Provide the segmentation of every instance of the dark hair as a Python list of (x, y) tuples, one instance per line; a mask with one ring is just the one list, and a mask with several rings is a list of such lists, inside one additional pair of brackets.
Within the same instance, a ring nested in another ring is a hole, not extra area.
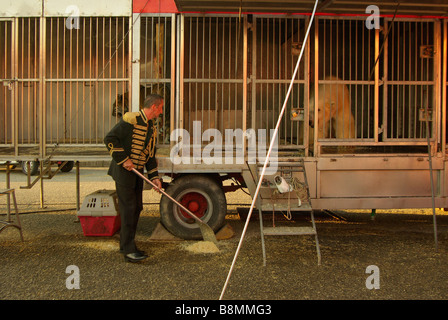
[(143, 104), (143, 108), (149, 108), (153, 105), (158, 105), (163, 102), (163, 97), (157, 94), (149, 94), (145, 99)]

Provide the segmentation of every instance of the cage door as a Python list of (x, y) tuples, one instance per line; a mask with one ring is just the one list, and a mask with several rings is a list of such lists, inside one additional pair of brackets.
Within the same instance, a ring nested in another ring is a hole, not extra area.
[(210, 129), (216, 129), (223, 133), (228, 129), (240, 129), (245, 127), (244, 121), (244, 78), (243, 71), (245, 62), (243, 58), (244, 30), (243, 24), (245, 17), (240, 18), (233, 16), (185, 16), (182, 35), (184, 46), (183, 50), (184, 54), (183, 61), (183, 85), (181, 102), (183, 115), (184, 127), (188, 132), (193, 132), (193, 125), (201, 124), (201, 132)]
[[(269, 131), (275, 128), (290, 84), (303, 42), (308, 21), (303, 17), (279, 16), (281, 17), (254, 17), (252, 24), (252, 42), (249, 46), (251, 50), (251, 58), (249, 70), (251, 81), (249, 99), (251, 99), (252, 112), (250, 116), (251, 126), (257, 129), (263, 129)], [(307, 146), (308, 122), (308, 70), (309, 50), (305, 50), (293, 86), (278, 132), (279, 142), (279, 148), (303, 149)]]
[(13, 20), (0, 20), (0, 41), (3, 45), (0, 49), (0, 80), (1, 84), (0, 89), (0, 123), (4, 124), (0, 127), (0, 147), (8, 147), (13, 145), (13, 131), (14, 101), (13, 97), (15, 88), (13, 65)]
[(436, 51), (436, 21), (404, 21), (398, 20), (392, 22), (385, 20), (385, 29), (390, 29), (384, 55), (384, 69), (385, 74), (383, 110), (383, 141), (408, 142), (426, 141), (427, 134), (425, 121), (429, 120), (430, 137), (434, 138), (436, 130), (436, 116), (438, 112), (435, 91), (437, 85), (435, 79), (435, 70), (437, 66)]
[[(15, 53), (17, 61), (16, 66), (17, 89), (16, 96), (16, 108), (17, 112), (16, 123), (17, 143), (21, 150), (24, 148), (33, 148), (32, 152), (37, 154), (40, 141), (40, 131), (41, 126), (40, 111), (40, 103), (41, 85), (40, 80), (41, 76), (40, 71), (41, 44), (40, 29), (40, 18), (27, 18), (18, 18), (16, 23), (15, 48)], [(26, 152), (29, 154), (30, 150)]]

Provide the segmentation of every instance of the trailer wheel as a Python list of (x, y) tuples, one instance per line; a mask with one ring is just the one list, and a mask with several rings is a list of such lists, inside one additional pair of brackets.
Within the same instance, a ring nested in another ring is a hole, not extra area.
[[(69, 172), (73, 169), (74, 165), (74, 161), (69, 161), (61, 168), (61, 172)], [(62, 162), (58, 162), (58, 166), (62, 166), (60, 165), (64, 162), (60, 161)]]
[(28, 168), (27, 163), (31, 164), (30, 165), (30, 175), (32, 176), (37, 174), (39, 169), (39, 162), (37, 161), (22, 161), (21, 164), (22, 172), (27, 175), (28, 173)]
[[(216, 232), (223, 226), (227, 209), (227, 205), (225, 195), (222, 189), (215, 180), (209, 177), (201, 175), (186, 175), (175, 180), (165, 191), (173, 198), (205, 222)], [(189, 240), (202, 239), (202, 235), (200, 229), (193, 219), (176, 204), (167, 197), (163, 195), (161, 199), (160, 206), (161, 221), (168, 231), (180, 238)]]

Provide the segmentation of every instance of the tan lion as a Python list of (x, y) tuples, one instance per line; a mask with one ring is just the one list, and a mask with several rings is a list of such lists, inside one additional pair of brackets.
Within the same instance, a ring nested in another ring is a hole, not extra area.
[[(319, 84), (318, 91), (319, 96), (318, 103), (318, 138), (354, 139), (356, 136), (355, 120), (351, 110), (350, 95), (347, 86), (341, 83), (326, 83), (324, 84)], [(310, 109), (310, 125), (314, 127), (314, 113), (315, 107), (314, 90), (312, 90), (310, 94), (310, 101), (309, 105)], [(342, 81), (338, 77), (331, 76), (324, 79), (326, 80), (337, 81)]]

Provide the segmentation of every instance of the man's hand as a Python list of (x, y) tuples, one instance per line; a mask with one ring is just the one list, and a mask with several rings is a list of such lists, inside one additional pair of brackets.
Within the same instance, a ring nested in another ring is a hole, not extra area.
[(131, 159), (129, 159), (125, 161), (122, 165), (126, 170), (131, 171), (132, 171), (132, 168), (133, 170), (135, 166), (134, 165)]
[(162, 183), (160, 179), (158, 178), (156, 178), (150, 181), (155, 184), (158, 188), (158, 189), (157, 189), (153, 187), (153, 188), (156, 192), (160, 193), (159, 189), (161, 189), (162, 187)]

